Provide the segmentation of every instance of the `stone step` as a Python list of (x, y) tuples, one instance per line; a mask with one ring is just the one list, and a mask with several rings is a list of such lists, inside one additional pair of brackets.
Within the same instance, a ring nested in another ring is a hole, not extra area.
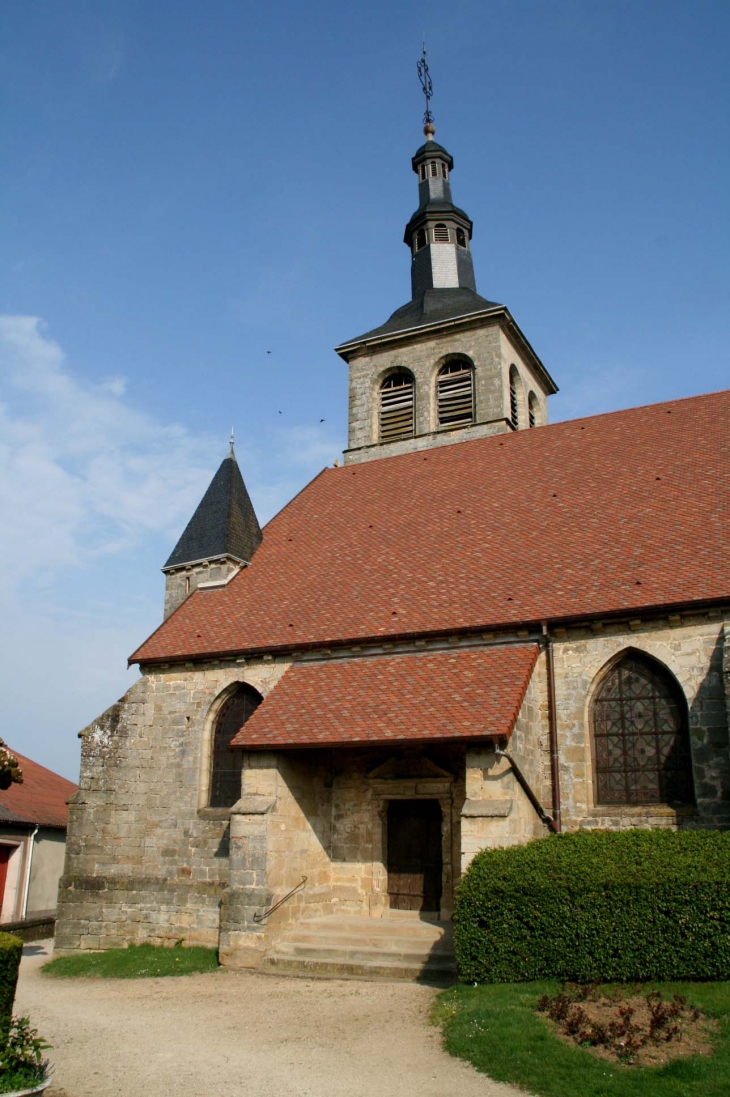
[(408, 965), (419, 964), (423, 965), (431, 961), (448, 963), (453, 961), (453, 952), (444, 949), (438, 952), (416, 948), (408, 948), (389, 943), (387, 948), (382, 945), (370, 946), (363, 942), (346, 945), (339, 944), (335, 945), (314, 939), (308, 943), (294, 942), (288, 939), (277, 943), (272, 951), (273, 955), (284, 957), (300, 957), (310, 959), (331, 959), (335, 962), (371, 962), (376, 963), (380, 961), (404, 963)]
[(451, 939), (446, 940), (442, 938), (431, 941), (421, 939), (380, 937), (368, 935), (342, 934), (324, 937), (320, 934), (311, 934), (300, 932), (288, 934), (282, 940), (289, 947), (306, 948), (311, 947), (322, 948), (349, 949), (366, 948), (381, 952), (407, 952), (424, 956), (435, 954), (453, 955), (453, 943)]
[(334, 915), (303, 920), (293, 925), (289, 931), (324, 932), (332, 935), (345, 934), (361, 934), (366, 933), (372, 936), (425, 939), (429, 940), (436, 939), (453, 934), (452, 923), (440, 923), (413, 918), (407, 919), (397, 919), (390, 916), (386, 918), (373, 918), (358, 916)]
[(271, 954), (263, 960), (262, 970), (266, 972), (309, 977), (325, 977), (323, 978), (420, 981), (428, 983), (449, 984), (456, 980), (455, 964), (417, 964), (411, 965), (395, 962), (359, 962), (355, 961), (343, 962), (327, 958), (295, 958)]
[(410, 912), (397, 912), (401, 917), (393, 917), (392, 913), (381, 919), (352, 915), (334, 915), (305, 920), (289, 927), (273, 946), (262, 963), (265, 971), (336, 978), (362, 978), (451, 982), (455, 979), (452, 925), (422, 918)]

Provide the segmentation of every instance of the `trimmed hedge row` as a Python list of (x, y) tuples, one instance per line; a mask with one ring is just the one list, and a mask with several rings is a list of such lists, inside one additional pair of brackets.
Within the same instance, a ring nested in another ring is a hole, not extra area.
[(13, 1005), (15, 996), (19, 966), (22, 954), (23, 943), (21, 939), (9, 933), (0, 932), (0, 1047), (5, 1047), (11, 1022)]
[(455, 947), (459, 975), (463, 982), (523, 982), (547, 977), (582, 983), (596, 981), (730, 980), (730, 833), (703, 831), (630, 830), (622, 832), (586, 831), (537, 839), (523, 846), (483, 851), (474, 858), (456, 892)]

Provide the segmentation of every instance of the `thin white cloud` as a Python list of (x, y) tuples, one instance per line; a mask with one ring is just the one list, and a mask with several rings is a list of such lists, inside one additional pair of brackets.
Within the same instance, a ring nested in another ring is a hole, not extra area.
[(0, 506), (6, 532), (0, 543), (0, 559), (5, 575), (18, 581), (41, 570), (83, 566), (90, 558), (130, 548), (148, 533), (177, 533), (204, 490), (210, 475), (211, 440), (192, 435), (181, 426), (163, 424), (123, 401), (124, 386), (120, 379), (94, 384), (76, 377), (67, 369), (61, 348), (47, 335), (38, 317), (2, 316), (0, 322)]

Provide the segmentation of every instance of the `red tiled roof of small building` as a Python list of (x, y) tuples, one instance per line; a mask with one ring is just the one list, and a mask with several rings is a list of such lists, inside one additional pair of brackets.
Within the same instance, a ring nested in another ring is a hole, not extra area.
[(6, 790), (0, 790), (0, 823), (25, 823), (44, 826), (66, 828), (68, 819), (68, 808), (66, 802), (77, 790), (77, 785), (22, 755), (8, 747), (18, 760), (23, 777), (23, 784), (13, 784)]
[(730, 576), (727, 569), (730, 392), (638, 408), (324, 470), (265, 527), (263, 541), (252, 560), (224, 589), (195, 592), (131, 657), (140, 662), (353, 641), (481, 629), (712, 602), (730, 598)]
[(244, 748), (272, 748), (355, 745), (394, 742), (508, 738), (512, 732), (538, 653), (537, 644), (332, 661), (291, 666), (275, 689), (232, 740), (232, 745)]

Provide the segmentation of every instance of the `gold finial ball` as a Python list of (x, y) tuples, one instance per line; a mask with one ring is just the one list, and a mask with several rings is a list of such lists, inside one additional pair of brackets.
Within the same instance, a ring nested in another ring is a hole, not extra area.
[(432, 139), (436, 132), (434, 124), (432, 122), (428, 122), (424, 127), (423, 132), (427, 139)]

